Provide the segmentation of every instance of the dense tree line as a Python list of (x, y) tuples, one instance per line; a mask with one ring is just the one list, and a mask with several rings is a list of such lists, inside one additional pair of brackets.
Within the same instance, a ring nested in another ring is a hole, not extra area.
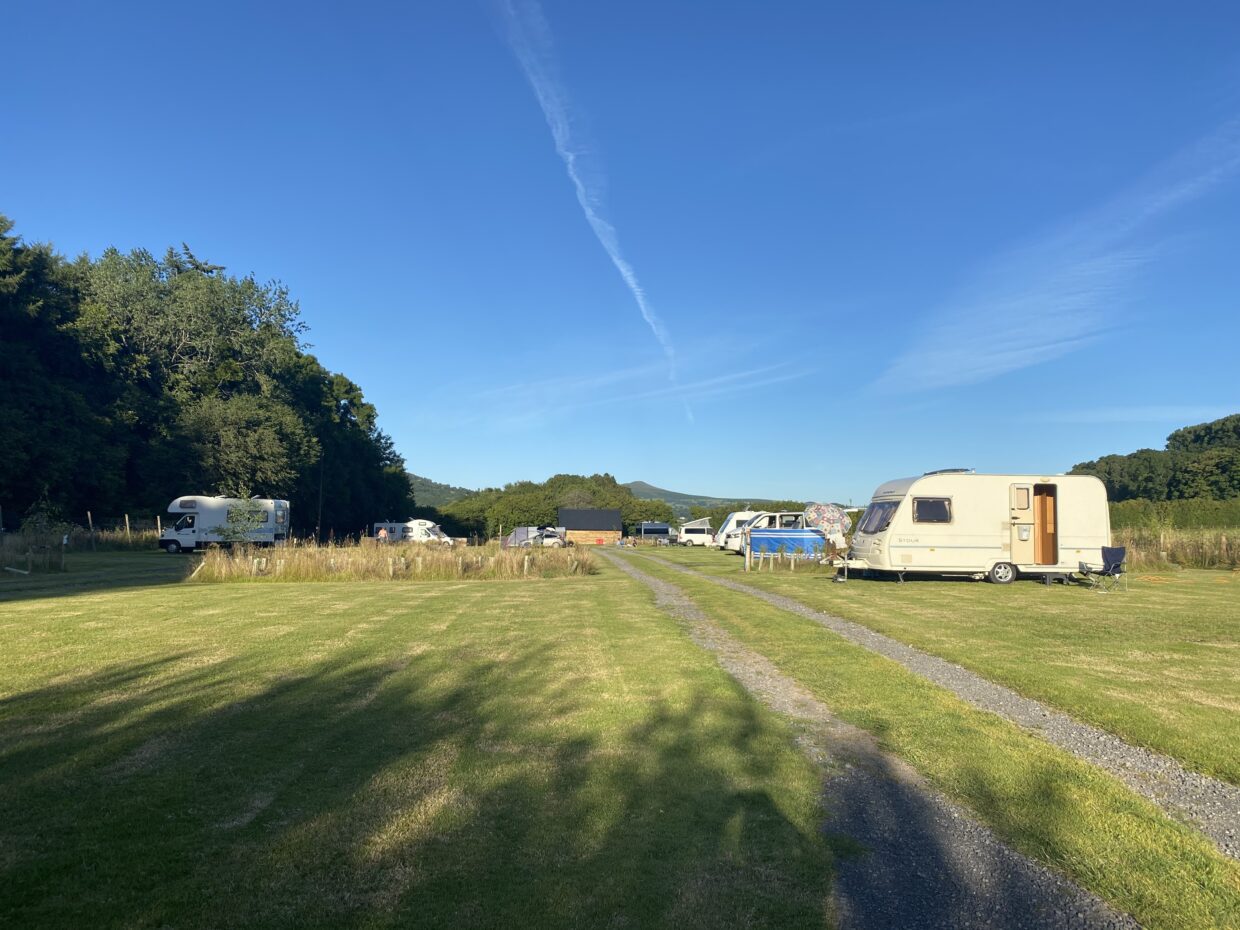
[(402, 460), (376, 422), (376, 411), (348, 377), (327, 371), (305, 348), (298, 306), (282, 285), (227, 275), (223, 268), (198, 259), (188, 247), (170, 248), (160, 260), (143, 250), (67, 260), (45, 245), (28, 245), (12, 234), (13, 222), (0, 215), (0, 392), (6, 408), (0, 421), (0, 505), (11, 529), (32, 506), (55, 507), (77, 523), (88, 509), (103, 515), (162, 512), (173, 497), (194, 493), (288, 498), (295, 531), (352, 532), (376, 519), (408, 513), (414, 502)]
[(620, 484), (609, 474), (591, 476), (557, 475), (541, 483), (526, 481), (511, 483), (502, 488), (485, 489), (442, 506), (438, 511), (446, 531), (453, 535), (493, 535), (521, 525), (556, 525), (558, 508), (594, 509), (619, 509), (626, 528), (630, 530), (642, 521), (672, 522), (674, 514), (670, 505), (662, 500), (645, 500), (636, 498), (630, 489)]
[(1218, 420), (1177, 430), (1170, 435), (1165, 450), (1142, 449), (1127, 455), (1110, 455), (1074, 466), (1072, 474), (1093, 474), (1102, 479), (1112, 501), (1141, 500), (1158, 501), (1200, 499), (1225, 500), (1240, 497), (1240, 414), (1234, 414)]

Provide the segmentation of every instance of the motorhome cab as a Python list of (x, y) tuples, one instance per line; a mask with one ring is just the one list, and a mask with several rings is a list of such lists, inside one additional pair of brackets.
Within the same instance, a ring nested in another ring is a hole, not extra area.
[(253, 498), (246, 500), (218, 496), (212, 497), (191, 495), (177, 498), (168, 505), (168, 513), (177, 517), (162, 531), (159, 546), (169, 553), (190, 552), (215, 544), (231, 545), (236, 542), (264, 546), (279, 544), (287, 540), (289, 525), (289, 503), (285, 500)]
[(451, 546), (454, 541), (445, 534), (439, 526), (432, 521), (423, 519), (414, 519), (403, 523), (389, 522), (375, 522), (373, 530), (373, 536), (388, 542), (413, 542), (436, 543)]
[(739, 511), (729, 513), (722, 523), (714, 538), (713, 544), (716, 548), (723, 549), (728, 548), (726, 545), (729, 535), (740, 529), (748, 520), (757, 515), (757, 511)]
[(1002, 585), (1021, 575), (1066, 574), (1076, 570), (1081, 561), (1101, 564), (1101, 548), (1110, 545), (1109, 511), (1104, 484), (1094, 476), (983, 475), (961, 470), (950, 470), (887, 482), (879, 487), (856, 525), (847, 561), (849, 568), (908, 573), (970, 574)]

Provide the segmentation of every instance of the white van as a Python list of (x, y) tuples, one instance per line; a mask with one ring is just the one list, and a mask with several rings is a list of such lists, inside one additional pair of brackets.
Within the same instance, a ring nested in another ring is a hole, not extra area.
[(724, 548), (742, 555), (745, 551), (747, 531), (755, 529), (804, 529), (806, 525), (804, 511), (780, 512), (763, 512), (757, 513), (742, 525), (731, 532), (726, 539)]
[(757, 511), (739, 511), (729, 513), (722, 523), (714, 538), (713, 544), (716, 549), (727, 549), (726, 543), (730, 534), (737, 530), (758, 513)]
[(985, 475), (963, 470), (947, 470), (881, 484), (856, 526), (847, 560), (848, 568), (904, 573), (966, 574), (1007, 585), (1021, 574), (1038, 576), (1065, 575), (1077, 570), (1080, 561), (1101, 565), (1101, 548), (1110, 545), (1109, 509), (1104, 485), (1097, 477), (1068, 475)]
[(284, 543), (289, 533), (289, 503), (285, 500), (253, 498), (246, 500), (216, 496), (212, 497), (191, 495), (177, 498), (170, 503), (166, 511), (177, 518), (162, 530), (159, 546), (169, 553), (190, 552), (215, 544), (229, 545), (239, 543), (269, 546)]
[(403, 523), (389, 522), (376, 522), (373, 526), (373, 536), (383, 541), (393, 543), (404, 542), (412, 542), (433, 543), (452, 546), (455, 542), (444, 533), (440, 527), (432, 521), (423, 519), (413, 519)]
[(681, 527), (679, 531), (678, 543), (683, 546), (706, 546), (712, 544), (714, 536), (712, 528), (708, 526), (697, 526), (687, 525)]

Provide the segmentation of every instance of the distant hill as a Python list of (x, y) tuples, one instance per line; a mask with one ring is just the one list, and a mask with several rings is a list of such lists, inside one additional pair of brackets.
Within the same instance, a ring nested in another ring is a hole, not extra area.
[(737, 502), (747, 502), (755, 504), (770, 503), (771, 499), (739, 497), (724, 498), (687, 494), (659, 488), (642, 481), (635, 481), (622, 484), (630, 489), (636, 498), (650, 500), (662, 500), (670, 504), (678, 517), (688, 517), (691, 507), (713, 508)]
[(413, 488), (415, 501), (418, 506), (439, 507), (476, 493), (473, 489), (458, 487), (440, 483), (412, 473), (407, 473)]

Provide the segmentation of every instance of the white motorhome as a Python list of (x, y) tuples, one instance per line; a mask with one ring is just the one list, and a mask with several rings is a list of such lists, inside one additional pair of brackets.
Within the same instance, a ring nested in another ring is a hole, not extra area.
[(413, 519), (402, 523), (392, 522), (376, 522), (372, 531), (375, 537), (387, 542), (414, 542), (433, 543), (451, 546), (455, 542), (444, 533), (440, 527), (432, 521), (423, 519)]
[(758, 513), (757, 511), (738, 511), (727, 514), (714, 538), (713, 542), (714, 548), (723, 549), (727, 548), (726, 542), (730, 534), (737, 530)]
[(957, 468), (891, 481), (879, 486), (856, 526), (847, 559), (848, 568), (904, 573), (966, 574), (1007, 585), (1021, 574), (1039, 576), (1066, 575), (1076, 570), (1080, 562), (1101, 564), (1101, 548), (1110, 545), (1109, 509), (1104, 485), (1097, 477), (1069, 475), (986, 475)]
[(284, 500), (253, 498), (246, 500), (217, 496), (188, 495), (177, 498), (168, 505), (167, 512), (177, 517), (162, 532), (159, 545), (168, 553), (191, 552), (213, 544), (228, 545), (239, 543), (268, 546), (284, 543), (289, 533), (289, 502)]

